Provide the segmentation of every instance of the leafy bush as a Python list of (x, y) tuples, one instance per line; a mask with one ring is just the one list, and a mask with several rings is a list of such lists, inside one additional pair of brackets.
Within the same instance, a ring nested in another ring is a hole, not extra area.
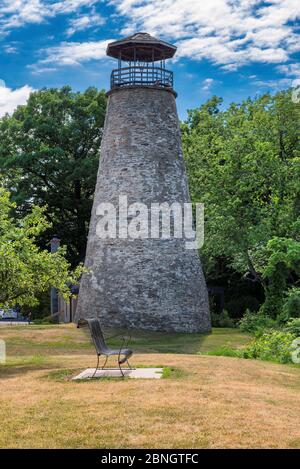
[(288, 291), (286, 299), (283, 306), (283, 313), (286, 317), (287, 319), (294, 318), (300, 318), (300, 288), (292, 288)]
[(247, 309), (243, 317), (239, 322), (239, 327), (241, 331), (253, 333), (257, 332), (261, 332), (265, 329), (272, 328), (276, 326), (276, 321), (269, 317), (261, 313), (253, 313)]
[(247, 348), (243, 353), (244, 358), (256, 358), (264, 360), (275, 361), (281, 363), (288, 363), (292, 362), (291, 355), (291, 345), (294, 339), (295, 339), (295, 335), (291, 333), (277, 330), (269, 330), (253, 340)]
[(56, 324), (60, 323), (59, 322), (59, 317), (60, 313), (58, 312), (52, 315), (48, 315), (48, 316), (42, 318), (38, 318), (33, 320), (33, 323), (37, 325)]
[(298, 337), (300, 337), (300, 318), (295, 318), (288, 321), (284, 330), (293, 334)]
[(263, 277), (267, 282), (267, 287), (265, 292), (266, 296), (265, 301), (261, 309), (266, 314), (274, 318), (280, 316), (281, 322), (288, 319), (290, 314), (297, 317), (300, 315), (300, 289), (294, 288), (289, 291), (285, 301), (284, 295), (288, 287), (288, 280), (292, 274), (300, 276), (300, 265), (299, 261), (300, 255), (300, 242), (294, 239), (274, 237), (268, 241), (266, 251), (268, 259), (267, 263), (263, 271)]
[(213, 327), (217, 327), (230, 328), (235, 327), (235, 324), (232, 318), (231, 318), (226, 310), (224, 310), (220, 313), (216, 313), (212, 312), (211, 315), (212, 323)]

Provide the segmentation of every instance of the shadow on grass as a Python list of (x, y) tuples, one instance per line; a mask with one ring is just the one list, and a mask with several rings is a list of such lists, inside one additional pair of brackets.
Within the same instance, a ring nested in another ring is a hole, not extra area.
[[(192, 333), (167, 333), (159, 332), (131, 331), (132, 338), (130, 344), (135, 353), (161, 353), (165, 354), (169, 353), (174, 354), (206, 354), (220, 347), (229, 347), (238, 348), (246, 344), (249, 340), (249, 336), (240, 332), (238, 329), (229, 329), (224, 328), (220, 329), (213, 329), (211, 333), (206, 334)], [(112, 347), (116, 347), (120, 342), (120, 340), (114, 339), (108, 342)]]
[[(118, 349), (122, 343), (122, 336), (126, 336), (131, 335), (130, 347), (137, 353), (161, 353), (184, 354), (196, 354), (205, 349), (209, 342), (217, 340), (217, 334), (179, 333), (152, 332), (136, 330), (131, 331), (121, 330), (107, 330), (105, 335), (110, 336), (118, 335), (120, 336), (107, 341), (108, 345)], [(94, 350), (89, 331), (86, 327), (79, 330), (74, 330), (71, 336), (63, 337), (58, 337), (52, 340), (47, 337), (41, 337), (37, 332), (37, 340), (31, 337), (13, 335), (6, 338), (7, 347), (15, 354), (23, 353), (27, 355), (41, 354), (42, 355), (54, 355), (68, 353), (82, 353), (82, 351), (90, 351)], [(214, 345), (215, 347), (219, 345), (218, 341)]]
[[(8, 360), (6, 365), (0, 365), (0, 377), (10, 377), (30, 371), (46, 369), (53, 370), (64, 364), (63, 358), (57, 360), (56, 356), (71, 355), (71, 356), (90, 355), (93, 361), (94, 349), (88, 328), (77, 329), (73, 326), (43, 326), (28, 326), (20, 328), (20, 334), (16, 335), (15, 331), (11, 334), (11, 329), (2, 332), (7, 344)], [(137, 330), (132, 331), (116, 330), (106, 330), (107, 335), (111, 336), (117, 333), (125, 335), (131, 334), (132, 338), (129, 347), (137, 354), (163, 354), (224, 355), (224, 349), (227, 356), (233, 356), (232, 349), (240, 349), (248, 343), (251, 338), (246, 334), (242, 333), (237, 329), (223, 329), (213, 329), (212, 334), (200, 334), (152, 332)], [(118, 337), (107, 341), (109, 346), (118, 349), (122, 343), (122, 339)]]
[(18, 359), (10, 359), (4, 364), (0, 364), (0, 378), (13, 378), (20, 375), (23, 375), (28, 372), (53, 369), (58, 366), (47, 361), (46, 357), (38, 355), (35, 356), (26, 357)]
[[(125, 330), (105, 330), (105, 336), (113, 336), (118, 334), (120, 336), (107, 340), (108, 345), (114, 348), (118, 348), (122, 342), (122, 336), (132, 336), (128, 346), (133, 349), (135, 353), (161, 353), (165, 354), (169, 353), (174, 354), (194, 354), (198, 353), (208, 338), (212, 334), (184, 333), (179, 333), (151, 332), (140, 330), (133, 330), (129, 331)], [(86, 328), (81, 329), (90, 343), (90, 337), (89, 330)]]

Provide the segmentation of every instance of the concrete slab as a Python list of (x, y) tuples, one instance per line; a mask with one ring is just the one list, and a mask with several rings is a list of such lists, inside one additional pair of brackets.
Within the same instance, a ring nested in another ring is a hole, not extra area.
[(19, 326), (28, 325), (31, 324), (27, 321), (14, 321), (4, 320), (0, 320), (0, 326)]
[[(163, 368), (137, 368), (132, 370), (128, 369), (123, 370), (125, 377), (136, 379), (160, 379), (162, 376)], [(122, 376), (119, 370), (111, 369), (101, 370), (100, 368), (97, 372), (94, 378), (111, 377), (120, 378)], [(73, 380), (91, 379), (95, 371), (95, 368), (88, 368), (73, 378)]]

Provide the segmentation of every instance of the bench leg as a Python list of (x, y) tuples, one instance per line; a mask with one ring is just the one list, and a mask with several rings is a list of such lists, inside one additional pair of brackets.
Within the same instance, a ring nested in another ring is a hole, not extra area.
[(128, 366), (130, 370), (132, 369), (131, 365), (129, 363), (128, 358), (126, 361)]
[(119, 359), (118, 358), (118, 363), (119, 367), (122, 377), (124, 377), (125, 376), (122, 369)]
[(104, 369), (108, 359), (108, 356), (106, 356), (106, 358), (103, 366), (102, 367), (102, 371)]
[(95, 377), (96, 373), (98, 370), (99, 364), (99, 360), (100, 356), (98, 354), (97, 357), (97, 365), (95, 369), (95, 371), (92, 376), (93, 379)]

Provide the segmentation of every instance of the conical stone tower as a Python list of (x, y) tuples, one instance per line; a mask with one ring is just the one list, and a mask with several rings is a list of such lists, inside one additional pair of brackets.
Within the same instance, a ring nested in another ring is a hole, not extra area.
[[(158, 331), (207, 332), (211, 327), (206, 284), (197, 251), (186, 249), (186, 239), (171, 236), (168, 240), (161, 237), (127, 237), (127, 227), (120, 230), (121, 222), (120, 195), (123, 202), (127, 198), (127, 204), (142, 203), (146, 205), (166, 203), (170, 205), (175, 202), (182, 204), (190, 202), (181, 146), (180, 130), (175, 101), (176, 95), (173, 89), (173, 73), (165, 69), (165, 59), (172, 57), (177, 47), (156, 39), (145, 33), (139, 33), (125, 39), (108, 44), (107, 55), (118, 59), (118, 69), (113, 70), (111, 77), (111, 89), (108, 93), (108, 104), (101, 150), (101, 155), (90, 225), (85, 264), (89, 272), (82, 276), (75, 320), (99, 316), (104, 326)], [(101, 208), (105, 202), (116, 208), (118, 236), (99, 236), (99, 226), (104, 214)], [(129, 212), (125, 223), (132, 221), (133, 215)], [(122, 67), (122, 61), (127, 61), (126, 67)]]

